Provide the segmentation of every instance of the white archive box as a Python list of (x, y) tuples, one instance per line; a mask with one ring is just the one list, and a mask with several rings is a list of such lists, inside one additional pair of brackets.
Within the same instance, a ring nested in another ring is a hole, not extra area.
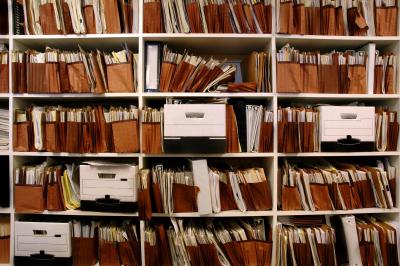
[(164, 104), (164, 152), (169, 153), (224, 153), (226, 150), (226, 104)]
[(133, 212), (137, 211), (137, 181), (136, 177), (138, 170), (138, 165), (119, 163), (93, 161), (91, 162), (86, 162), (79, 167), (80, 177), (80, 187), (81, 209), (84, 210), (100, 211), (115, 212)]
[(47, 262), (47, 265), (55, 265), (59, 263), (62, 265), (70, 265), (72, 262), (72, 244), (71, 246), (72, 228), (70, 222), (49, 222), (15, 221), (15, 265), (43, 265), (43, 262)]
[(320, 130), (319, 128), (320, 135), (321, 151), (370, 151), (374, 150), (375, 136), (375, 107), (371, 106), (319, 106), (320, 124)]

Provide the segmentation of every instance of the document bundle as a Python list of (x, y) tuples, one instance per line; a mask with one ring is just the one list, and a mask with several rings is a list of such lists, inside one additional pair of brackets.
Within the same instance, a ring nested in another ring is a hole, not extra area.
[(319, 112), (313, 108), (295, 107), (289, 107), (285, 108), (279, 107), (278, 110), (278, 152), (318, 152), (320, 147), (319, 142)]
[(138, 55), (134, 54), (126, 47), (122, 51), (108, 53), (99, 51), (100, 50), (86, 52), (81, 47), (79, 51), (61, 51), (48, 47), (42, 52), (30, 50), (25, 52), (13, 51), (12, 58), (13, 93), (84, 93), (129, 92), (135, 92), (137, 85), (137, 63)]
[(255, 265), (270, 265), (272, 253), (272, 231), (266, 224), (262, 218), (250, 218), (248, 219), (215, 220), (209, 219), (199, 219), (195, 220), (191, 219), (171, 219), (171, 225), (159, 223), (148, 223), (145, 228), (145, 257), (146, 265), (152, 266), (161, 265), (242, 265), (246, 266)]
[(122, 33), (133, 33), (138, 32), (138, 10), (139, 8), (137, 0), (24, 0), (23, 5), (25, 33), (33, 35), (64, 34), (99, 34)]
[(397, 64), (397, 56), (392, 53), (384, 53), (380, 54), (377, 50), (375, 56), (374, 80), (374, 94), (394, 94), (397, 92), (396, 88)]
[(146, 91), (177, 92), (271, 92), (271, 57), (269, 52), (253, 52), (242, 60), (240, 64), (241, 71), (239, 80), (235, 80), (235, 74), (238, 70), (236, 65), (232, 62), (227, 61), (227, 59), (221, 60), (192, 55), (186, 50), (182, 53), (173, 51), (168, 48), (166, 44), (150, 42), (146, 44)]
[(368, 93), (367, 86), (367, 72), (366, 67), (368, 59), (368, 53), (362, 50), (358, 51), (350, 50), (343, 52), (333, 51), (328, 53), (312, 52), (302, 52), (287, 44), (279, 50), (277, 54), (277, 92), (290, 93), (330, 93), (353, 94), (364, 94)]
[(9, 149), (9, 111), (6, 109), (0, 109), (0, 151), (8, 151)]
[(397, 112), (389, 110), (385, 108), (380, 107), (376, 108), (375, 119), (375, 123), (376, 131), (375, 138), (376, 150), (381, 151), (397, 151), (399, 132), (399, 125), (397, 116)]
[(339, 0), (335, 1), (331, 0), (278, 0), (277, 24), (277, 32), (287, 34), (329, 35), (370, 36), (396, 36), (398, 31), (398, 6), (396, 1), (388, 0)]
[(140, 116), (141, 116), (142, 140), (142, 152), (145, 153), (158, 154), (163, 152), (163, 131), (164, 133), (163, 127), (164, 123), (163, 122), (164, 117), (163, 112), (164, 114), (163, 108), (158, 108), (144, 107), (141, 112)]
[[(263, 211), (272, 209), (272, 197), (269, 178), (266, 175), (264, 169), (259, 167), (243, 168), (217, 168), (212, 166), (208, 167), (207, 160), (189, 160), (189, 167), (167, 168), (161, 164), (154, 165), (151, 169), (143, 169), (139, 171), (138, 179), (139, 193), (139, 212), (142, 217), (146, 219), (151, 219), (152, 212), (159, 213), (168, 213), (197, 212), (201, 215), (205, 215), (229, 210), (252, 211)], [(184, 170), (189, 168), (192, 170)]]
[(334, 228), (326, 224), (318, 225), (320, 224), (312, 224), (299, 226), (295, 224), (278, 223), (277, 228), (277, 250), (278, 248), (276, 265), (280, 266), (295, 265), (320, 265), (333, 266), (337, 265), (337, 256), (335, 248), (336, 240), (336, 234)]
[(9, 58), (9, 53), (4, 44), (0, 44), (0, 93), (8, 93), (9, 91), (9, 61), (8, 56)]
[(350, 216), (344, 216), (340, 218), (341, 224), (341, 229), (343, 233), (343, 237), (346, 243), (347, 247), (344, 251), (338, 249), (338, 256), (341, 264), (358, 265), (382, 265), (386, 266), (393, 265), (399, 265), (400, 259), (398, 249), (399, 240), (398, 239), (400, 231), (400, 225), (398, 221), (384, 221), (371, 216), (364, 216), (360, 217)]
[(129, 221), (123, 221), (118, 223), (114, 222), (100, 223), (98, 230), (99, 234), (99, 243), (98, 245), (99, 249), (98, 256), (100, 265), (118, 266), (122, 265), (135, 266), (141, 265), (140, 250), (141, 250), (140, 243), (140, 238), (138, 232), (137, 225), (136, 225)]
[(143, 31), (146, 33), (158, 33), (162, 32), (169, 33), (271, 33), (272, 29), (272, 9), (270, 0), (244, 1), (227, 1), (223, 0), (215, 1), (205, 1), (195, 0), (189, 1), (175, 0), (170, 2), (162, 0), (145, 0), (143, 8), (144, 19), (143, 22)]
[(52, 166), (45, 163), (30, 166), (28, 165), (15, 168), (14, 173), (14, 190), (15, 208), (16, 212), (41, 212), (45, 210), (54, 211), (58, 211), (78, 209), (80, 207), (79, 186), (78, 170), (77, 166), (73, 164), (59, 165)]
[(140, 239), (137, 229), (137, 225), (127, 220), (101, 220), (86, 218), (88, 219), (71, 220), (63, 218), (43, 218), (39, 219), (32, 217), (30, 218), (24, 218), (15, 222), (16, 233), (15, 238), (15, 265), (36, 265), (37, 261), (46, 261), (47, 265), (77, 265), (81, 266), (98, 265), (105, 265), (114, 266), (127, 265), (132, 266), (140, 265)]
[(111, 107), (107, 108), (100, 106), (89, 106), (81, 108), (69, 108), (58, 106), (51, 106), (41, 107), (33, 106), (29, 107), (24, 110), (19, 109), (15, 110), (15, 116), (13, 128), (13, 145), (14, 151), (40, 151), (80, 153), (109, 152), (126, 153), (139, 151), (138, 108), (132, 105), (127, 107)]
[(280, 189), (278, 198), (280, 202), (279, 204), (282, 210), (304, 210), (308, 211), (329, 210), (349, 210), (363, 208), (391, 208), (395, 207), (397, 177), (396, 169), (387, 158), (383, 160), (378, 160), (374, 163), (360, 164), (335, 161), (313, 160), (308, 162), (302, 161), (293, 162), (283, 161), (279, 168), (279, 175), (278, 179)]
[(8, 217), (4, 216), (3, 216), (1, 217), (0, 218), (0, 263), (4, 264), (8, 264), (10, 261), (10, 222)]

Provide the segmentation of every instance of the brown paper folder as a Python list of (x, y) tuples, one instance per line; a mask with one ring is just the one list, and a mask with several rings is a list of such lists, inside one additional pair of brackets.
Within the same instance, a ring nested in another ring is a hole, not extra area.
[(301, 64), (301, 69), (303, 84), (303, 92), (308, 93), (319, 93), (318, 69), (318, 66), (315, 64)]
[(75, 63), (68, 63), (67, 66), (68, 76), (70, 88), (70, 92), (73, 93), (88, 93), (90, 92), (90, 88), (88, 79), (86, 71), (83, 62), (77, 62)]
[(65, 151), (68, 152), (72, 153), (76, 153), (80, 152), (81, 144), (80, 139), (81, 141), (81, 123), (77, 122), (67, 122), (66, 125), (66, 134)]
[(45, 208), (45, 193), (44, 186), (38, 185), (17, 185), (16, 183), (14, 192), (15, 208), (16, 212), (43, 212)]
[(126, 241), (122, 242), (118, 242), (118, 251), (120, 259), (121, 265), (128, 266), (137, 266), (141, 265), (140, 261), (136, 257), (130, 242), (129, 241)]
[(310, 183), (310, 188), (312, 197), (315, 207), (316, 210), (333, 210), (331, 200), (329, 195), (328, 186), (324, 184), (320, 184), (312, 183), (311, 185)]
[(238, 131), (236, 117), (234, 110), (232, 105), (226, 105), (226, 130), (227, 148), (227, 152), (230, 153), (236, 153), (240, 151), (240, 146), (238, 136)]
[(12, 63), (12, 83), (13, 87), (12, 89), (14, 93), (25, 93), (27, 92), (27, 88), (26, 71), (26, 65), (24, 60), (23, 58), (23, 63)]
[(83, 7), (83, 14), (85, 22), (86, 29), (86, 33), (89, 34), (96, 34), (96, 28), (95, 17), (94, 12), (93, 5), (87, 5)]
[(208, 29), (209, 33), (219, 33), (221, 32), (219, 23), (218, 14), (218, 6), (216, 3), (212, 3), (212, 2), (204, 6), (204, 13)]
[(337, 21), (336, 20), (335, 7), (332, 5), (326, 5), (321, 8), (321, 15), (322, 13), (321, 20), (321, 24), (322, 34), (325, 35), (336, 35), (336, 25)]
[(220, 181), (219, 184), (220, 195), (224, 195), (220, 197), (221, 209), (221, 211), (236, 210), (237, 208), (237, 206), (234, 197), (232, 188), (228, 179), (228, 183), (226, 185), (225, 183)]
[(319, 65), (318, 69), (319, 81), (319, 91), (322, 93), (333, 93), (335, 94), (339, 93), (340, 86), (339, 81), (340, 81), (339, 76), (339, 70), (337, 65)]
[(7, 64), (0, 64), (0, 93), (8, 93), (9, 91), (9, 65)]
[(43, 63), (28, 63), (27, 66), (27, 92), (30, 93), (37, 93), (41, 92), (44, 88), (44, 84), (43, 82), (45, 79), (45, 64)]
[(256, 210), (256, 208), (252, 199), (252, 194), (251, 196), (252, 191), (250, 189), (249, 185), (246, 183), (239, 183), (239, 187), (244, 201), (246, 206), (247, 210), (254, 211)]
[(396, 36), (398, 31), (397, 27), (398, 15), (398, 9), (395, 5), (391, 7), (375, 7), (375, 14), (374, 18), (375, 22), (375, 32), (376, 36)]
[(344, 22), (343, 11), (342, 12), (343, 7), (341, 6), (335, 8), (336, 27), (336, 30), (335, 35), (340, 36), (346, 35), (345, 26)]
[(49, 211), (63, 211), (64, 209), (63, 201), (61, 192), (60, 183), (56, 183), (54, 184), (48, 184), (47, 187), (47, 208), (45, 208)]
[(111, 92), (133, 92), (135, 91), (133, 79), (133, 73), (132, 64), (133, 63), (129, 62), (127, 63), (123, 63), (107, 65), (107, 71), (108, 91)]
[(266, 5), (262, 2), (260, 2), (253, 5), (254, 12), (261, 29), (262, 33), (271, 33), (272, 15), (272, 9), (271, 5)]
[(69, 80), (68, 70), (67, 63), (63, 62), (61, 62), (59, 63), (60, 67), (60, 85), (61, 93), (67, 93), (71, 92)]
[(120, 261), (118, 253), (117, 244), (116, 242), (108, 242), (100, 240), (99, 249), (99, 257), (100, 265), (111, 266), (121, 266)]
[(152, 208), (151, 203), (152, 203), (149, 189), (143, 189), (138, 191), (138, 210), (139, 216), (141, 220), (149, 221), (151, 219), (152, 215)]
[(160, 262), (160, 257), (158, 250), (158, 246), (152, 246), (147, 242), (145, 242), (145, 265), (148, 266), (156, 266), (161, 265)]
[(232, 241), (224, 244), (223, 245), (225, 252), (227, 255), (232, 265), (238, 266), (245, 265), (244, 260), (244, 256), (243, 251), (239, 242)]
[(5, 236), (7, 237), (0, 237), (0, 263), (4, 264), (8, 264), (10, 261), (10, 236)]
[(297, 4), (293, 6), (294, 10), (293, 13), (294, 29), (294, 33), (297, 34), (306, 34), (306, 23), (305, 8), (303, 4)]
[(202, 252), (199, 246), (186, 246), (186, 249), (190, 258), (191, 265), (207, 265), (204, 261), (203, 259)]
[(97, 238), (81, 238), (73, 237), (72, 240), (72, 247), (73, 265), (76, 266), (84, 266), (95, 265), (97, 261), (98, 247)]
[(164, 32), (163, 25), (162, 17), (161, 2), (157, 1), (155, 2), (148, 2), (143, 4), (143, 32), (146, 33), (160, 33)]
[(159, 185), (160, 184), (156, 184), (152, 183), (151, 185), (152, 191), (152, 209), (156, 211), (155, 212), (159, 213), (163, 213), (164, 212), (162, 200), (161, 191)]
[(187, 3), (186, 6), (187, 13), (190, 30), (191, 33), (202, 33), (203, 31), (201, 17), (201, 12), (199, 6), (200, 5), (196, 2), (191, 2), (193, 3)]
[(354, 36), (365, 36), (367, 33), (368, 27), (367, 23), (365, 19), (361, 14), (357, 7), (353, 7), (348, 9), (347, 10), (347, 18), (349, 33), (349, 35)]
[(158, 154), (162, 152), (161, 143), (161, 124), (159, 123), (142, 123), (142, 152), (145, 153)]
[(174, 213), (189, 212), (197, 212), (197, 196), (199, 189), (196, 187), (182, 184), (174, 183), (172, 188), (173, 206)]
[(57, 63), (45, 63), (45, 78), (43, 82), (43, 90), (45, 91), (41, 91), (39, 92), (46, 93), (60, 93), (61, 91), (60, 77), (59, 64)]
[(374, 71), (374, 94), (383, 94), (383, 77), (384, 79), (383, 72), (383, 66), (381, 65), (376, 65)]
[(161, 66), (160, 81), (160, 90), (161, 92), (165, 92), (172, 91), (171, 84), (177, 65), (174, 63), (167, 62), (163, 62)]
[(14, 151), (25, 152), (30, 151), (32, 141), (31, 140), (32, 136), (31, 135), (31, 123), (29, 122), (21, 122), (19, 123), (14, 123), (13, 126), (13, 149)]
[(279, 29), (280, 27), (279, 33), (294, 34), (295, 32), (293, 31), (294, 27), (294, 19), (293, 2), (289, 1), (289, 2), (280, 3), (279, 18)]
[(347, 81), (346, 92), (350, 94), (366, 94), (367, 92), (367, 84), (366, 71), (366, 67), (363, 65), (350, 65), (346, 68), (348, 69)]
[(131, 153), (139, 151), (139, 139), (138, 120), (126, 120), (124, 121), (117, 121), (112, 123), (112, 132), (114, 148), (114, 151), (118, 153), (127, 153), (131, 152)]
[(298, 188), (295, 186), (291, 187), (287, 186), (283, 186), (282, 189), (282, 200), (281, 198), (282, 206), (282, 210), (286, 211), (291, 210), (303, 210), (303, 208), (301, 202), (300, 194)]
[(119, 12), (118, 7), (118, 0), (102, 0), (102, 1), (104, 8), (104, 17), (106, 24), (106, 33), (121, 33), (121, 28)]
[(43, 33), (43, 34), (47, 35), (54, 34), (61, 34), (61, 30), (58, 30), (57, 28), (55, 10), (53, 4), (49, 3), (48, 4), (44, 4), (39, 6), (39, 11), (40, 15), (39, 16), (39, 20)]
[(277, 62), (277, 92), (290, 93), (299, 93), (303, 91), (302, 84), (301, 68), (299, 63), (291, 62)]
[(321, 12), (319, 7), (305, 7), (305, 34), (314, 35), (321, 35)]
[(231, 16), (230, 14), (229, 5), (225, 2), (223, 3), (218, 5), (218, 12), (220, 20), (220, 28), (223, 33), (234, 33), (231, 22), (230, 17)]
[(259, 152), (272, 152), (273, 150), (273, 122), (263, 122), (261, 125), (260, 135)]
[(391, 65), (387, 66), (385, 76), (385, 84), (384, 82), (386, 94), (394, 94), (396, 93), (395, 84), (394, 70), (393, 66), (389, 66)]
[(254, 183), (249, 183), (247, 184), (251, 193), (251, 198), (256, 211), (263, 211), (272, 209), (272, 199), (270, 186), (268, 181), (262, 181), (264, 182)]

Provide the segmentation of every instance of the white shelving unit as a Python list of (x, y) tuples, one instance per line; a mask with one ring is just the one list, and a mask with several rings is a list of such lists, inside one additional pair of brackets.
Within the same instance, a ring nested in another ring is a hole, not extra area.
[[(66, 102), (76, 102), (83, 105), (99, 102), (118, 104), (123, 102), (137, 104), (139, 108), (152, 103), (160, 103), (169, 97), (187, 98), (208, 97), (240, 97), (258, 101), (276, 111), (281, 103), (338, 103), (358, 101), (374, 105), (386, 105), (400, 112), (400, 94), (390, 95), (355, 94), (351, 95), (325, 94), (290, 94), (276, 93), (276, 83), (275, 54), (286, 42), (302, 50), (311, 50), (356, 49), (373, 42), (379, 50), (389, 49), (400, 56), (400, 36), (392, 37), (313, 36), (309, 35), (255, 34), (150, 34), (142, 33), (142, 16), (143, 5), (140, 0), (139, 9), (139, 23), (140, 33), (134, 34), (84, 35), (59, 35), (41, 36), (12, 34), (12, 15), (9, 16), (9, 35), (0, 35), (0, 41), (8, 44), (10, 51), (18, 49), (24, 50), (28, 48), (43, 50), (47, 46), (71, 50), (77, 48), (77, 44), (81, 44), (84, 48), (119, 49), (123, 43), (127, 43), (132, 50), (139, 53), (138, 72), (138, 92), (134, 93), (78, 94), (12, 94), (11, 64), (10, 68), (10, 93), (0, 94), (0, 103), (8, 103), (10, 115), (10, 152), (0, 152), (0, 156), (9, 157), (9, 177), (5, 174), (0, 178), (10, 178), (11, 204), (10, 208), (4, 209), (0, 208), (0, 215), (9, 215), (11, 226), (11, 265), (14, 251), (14, 221), (27, 213), (15, 213), (13, 203), (13, 168), (23, 162), (29, 162), (33, 160), (43, 160), (47, 157), (65, 157), (132, 158), (142, 167), (148, 165), (149, 161), (161, 158), (190, 157), (225, 158), (243, 158), (251, 165), (255, 160), (264, 163), (271, 183), (273, 209), (269, 211), (251, 212), (230, 211), (201, 217), (235, 217), (258, 216), (267, 217), (273, 229), (273, 240), (275, 238), (277, 222), (283, 217), (299, 215), (323, 215), (327, 216), (349, 214), (366, 214), (383, 215), (399, 220), (400, 216), (400, 190), (398, 185), (395, 201), (397, 208), (385, 210), (376, 208), (340, 211), (280, 211), (277, 206), (278, 200), (277, 170), (279, 160), (288, 157), (302, 157), (306, 160), (313, 157), (345, 157), (350, 159), (354, 157), (390, 157), (393, 164), (400, 170), (400, 152), (309, 153), (286, 154), (277, 152), (277, 131), (276, 112), (274, 121), (274, 152), (268, 153), (194, 154), (146, 154), (140, 153), (128, 154), (106, 153), (82, 154), (70, 153), (32, 152), (12, 152), (12, 125), (14, 108), (34, 104), (52, 104)], [(239, 59), (253, 51), (269, 50), (272, 55), (272, 79), (273, 93), (148, 93), (143, 92), (144, 82), (144, 50), (146, 41), (157, 41), (164, 42), (175, 48), (187, 49), (195, 54), (210, 55)], [(120, 216), (138, 219), (137, 213), (133, 214), (87, 212), (86, 211), (44, 212), (43, 215), (84, 216)], [(161, 217), (200, 217), (197, 213), (173, 214), (154, 214), (154, 218)], [(144, 264), (144, 239), (141, 233), (143, 266)], [(274, 242), (273, 248), (272, 265), (274, 265), (276, 246)], [(140, 220), (140, 231), (144, 232), (144, 222)], [(273, 21), (275, 21), (275, 3), (273, 0)], [(8, 0), (10, 15), (11, 13), (12, 0)], [(397, 89), (399, 89), (400, 75), (397, 75)], [(369, 75), (373, 74), (373, 69), (368, 68)], [(273, 33), (276, 28), (273, 22)]]

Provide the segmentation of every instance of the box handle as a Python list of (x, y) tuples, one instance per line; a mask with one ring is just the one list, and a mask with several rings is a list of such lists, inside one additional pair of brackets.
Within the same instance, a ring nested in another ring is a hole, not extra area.
[(346, 138), (342, 138), (337, 140), (337, 143), (340, 145), (350, 146), (359, 145), (361, 141), (359, 140), (361, 139), (352, 138), (352, 136), (351, 135), (347, 135)]
[(100, 179), (115, 179), (116, 175), (117, 174), (111, 173), (98, 173), (99, 180)]
[(358, 117), (357, 113), (340, 113), (341, 120), (342, 119), (349, 120), (353, 120), (357, 119), (357, 115)]
[(205, 115), (205, 113), (203, 112), (185, 112), (185, 117), (191, 119), (203, 119)]
[(107, 205), (109, 206), (118, 205), (120, 204), (120, 200), (116, 199), (110, 198), (110, 195), (105, 195), (105, 197), (104, 198), (100, 198), (96, 199), (96, 203), (100, 205)]
[(33, 230), (33, 234), (36, 235), (47, 235), (47, 231), (45, 230)]
[(45, 255), (45, 251), (41, 250), (38, 254), (31, 254), (30, 256), (30, 260), (37, 261), (51, 261), (55, 259), (54, 255), (46, 254)]

